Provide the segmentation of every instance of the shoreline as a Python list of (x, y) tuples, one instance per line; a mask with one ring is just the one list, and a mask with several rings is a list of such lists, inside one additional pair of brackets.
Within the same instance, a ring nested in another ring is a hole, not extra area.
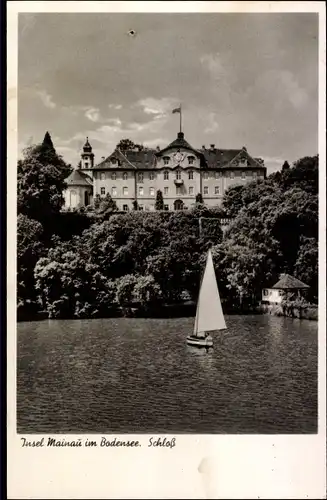
[[(195, 317), (196, 311), (196, 307), (195, 303), (190, 302), (185, 304), (169, 304), (148, 308), (143, 308), (131, 306), (125, 307), (114, 307), (108, 308), (107, 314), (92, 315), (80, 317), (73, 316), (50, 318), (47, 311), (22, 311), (17, 313), (17, 323), (24, 322), (40, 321), (52, 319), (57, 320), (105, 319), (114, 318), (136, 318), (140, 319), (144, 318), (161, 319)], [(274, 306), (264, 306), (260, 305), (254, 309), (243, 309), (225, 308), (224, 311), (226, 315), (272, 315), (278, 317), (282, 316), (297, 319), (303, 319), (311, 321), (318, 321), (318, 306), (312, 306), (299, 311), (297, 308), (284, 312)]]

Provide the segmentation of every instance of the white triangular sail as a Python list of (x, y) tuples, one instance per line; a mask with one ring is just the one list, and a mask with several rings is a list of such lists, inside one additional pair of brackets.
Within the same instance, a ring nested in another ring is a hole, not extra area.
[(226, 329), (225, 319), (224, 318), (219, 293), (215, 273), (211, 251), (209, 249), (207, 256), (206, 265), (202, 280), (198, 299), (197, 310), (194, 328), (194, 335), (198, 335), (199, 333), (217, 330)]

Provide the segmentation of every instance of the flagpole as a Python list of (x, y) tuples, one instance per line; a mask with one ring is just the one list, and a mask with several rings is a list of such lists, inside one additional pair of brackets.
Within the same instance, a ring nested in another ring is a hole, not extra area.
[(180, 134), (182, 131), (182, 105), (180, 102)]

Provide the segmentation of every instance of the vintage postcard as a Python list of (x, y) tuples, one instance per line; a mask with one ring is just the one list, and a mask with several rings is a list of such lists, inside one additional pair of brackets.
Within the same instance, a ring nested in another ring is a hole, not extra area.
[(319, 2), (36, 2), (8, 2), (8, 497), (12, 499), (51, 498), (326, 498), (325, 475), (326, 220), (325, 87), (325, 4)]

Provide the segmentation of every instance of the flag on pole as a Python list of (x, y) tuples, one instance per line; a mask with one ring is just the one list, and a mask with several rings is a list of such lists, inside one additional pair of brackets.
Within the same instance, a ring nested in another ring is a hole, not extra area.
[(181, 113), (181, 106), (172, 110), (172, 114), (177, 113)]

